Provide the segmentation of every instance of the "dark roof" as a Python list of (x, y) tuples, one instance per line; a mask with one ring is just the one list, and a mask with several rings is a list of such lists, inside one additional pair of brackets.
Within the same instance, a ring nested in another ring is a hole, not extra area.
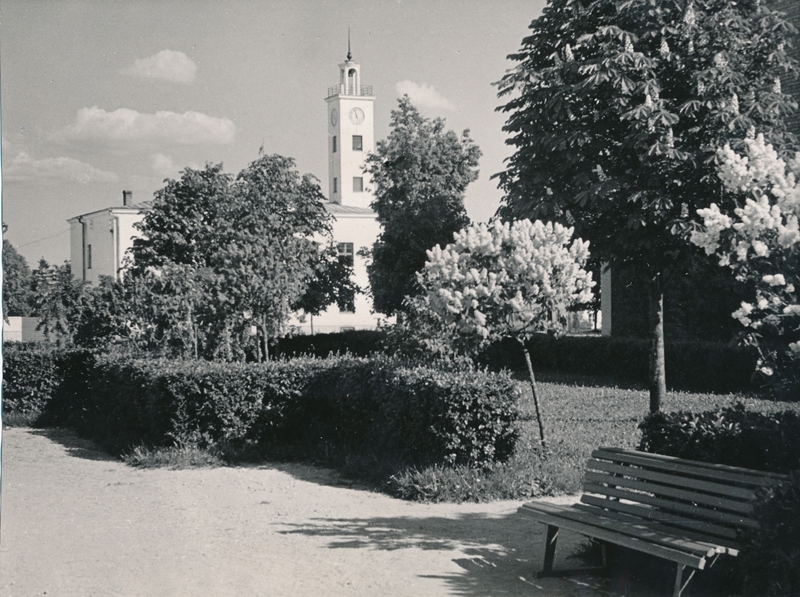
[(327, 202), (323, 204), (329, 212), (335, 215), (365, 215), (374, 216), (375, 212), (369, 208), (365, 208), (350, 206), (346, 206), (335, 203)]

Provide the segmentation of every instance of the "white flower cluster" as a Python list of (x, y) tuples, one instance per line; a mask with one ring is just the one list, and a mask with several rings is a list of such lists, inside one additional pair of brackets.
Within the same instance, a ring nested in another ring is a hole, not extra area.
[(570, 304), (589, 300), (593, 284), (590, 273), (583, 269), (588, 255), (588, 242), (572, 238), (573, 229), (557, 224), (521, 220), (512, 223), (474, 224), (455, 234), (454, 242), (444, 247), (437, 246), (428, 252), (428, 260), (417, 278), (427, 292), (428, 305), (447, 321), (455, 322), (462, 333), (475, 334), (483, 338), (521, 334), (557, 328), (559, 324), (557, 313), (563, 313)]
[(800, 330), (800, 302), (797, 290), (800, 285), (800, 224), (800, 153), (787, 163), (779, 157), (773, 147), (766, 142), (760, 133), (756, 138), (745, 138), (746, 155), (739, 155), (728, 146), (718, 150), (719, 176), (728, 192), (740, 198), (739, 207), (734, 208), (732, 214), (723, 213), (716, 203), (697, 212), (703, 221), (704, 229), (692, 233), (691, 241), (705, 250), (708, 255), (717, 254), (720, 264), (732, 268), (739, 279), (750, 279), (756, 284), (756, 299), (754, 303), (744, 302), (732, 315), (746, 327), (763, 330), (767, 324), (773, 332), (787, 337), (787, 352), (800, 357), (798, 342), (789, 342)]

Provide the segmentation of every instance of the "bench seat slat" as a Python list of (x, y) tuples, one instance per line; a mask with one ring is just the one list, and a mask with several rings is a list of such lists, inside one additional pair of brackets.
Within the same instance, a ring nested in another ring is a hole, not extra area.
[(646, 520), (634, 515), (630, 515), (617, 511), (604, 509), (583, 503), (577, 503), (571, 507), (594, 516), (641, 526), (666, 535), (673, 535), (703, 545), (713, 548), (719, 553), (727, 553), (731, 555), (738, 555), (740, 549), (732, 541), (718, 537), (704, 534), (695, 530), (674, 526), (654, 520)]
[(692, 519), (662, 511), (653, 507), (634, 504), (624, 503), (616, 499), (604, 498), (592, 495), (584, 494), (580, 499), (584, 504), (634, 516), (644, 520), (661, 522), (674, 526), (682, 527), (714, 538), (718, 541), (726, 541), (735, 546), (738, 535), (737, 529), (707, 521)]
[(755, 498), (755, 491), (748, 488), (738, 487), (722, 483), (681, 476), (672, 471), (655, 471), (637, 466), (632, 466), (613, 463), (592, 458), (587, 462), (587, 469), (619, 474), (665, 484), (669, 484), (696, 490), (749, 501)]
[[(599, 540), (622, 546), (681, 564), (700, 569), (704, 569), (707, 556), (689, 552), (673, 547), (669, 547), (636, 537), (621, 533), (617, 530), (589, 524), (563, 517), (552, 512), (546, 512), (529, 506), (540, 506), (541, 503), (524, 504), (518, 511), (542, 523), (565, 529), (595, 538)], [(572, 510), (568, 506), (564, 510)]]
[(752, 511), (752, 504), (678, 488), (662, 485), (654, 482), (632, 479), (601, 473), (587, 471), (584, 480), (595, 483), (604, 483), (614, 486), (648, 492), (660, 497), (672, 498), (723, 509), (742, 514), (749, 515)]
[(756, 528), (757, 524), (754, 520), (730, 513), (713, 510), (660, 498), (644, 494), (588, 483), (584, 485), (584, 492), (625, 499), (640, 503), (658, 507), (666, 511), (679, 513), (705, 520), (713, 520), (738, 526), (752, 528)]
[(545, 503), (534, 503), (526, 505), (528, 510), (534, 510), (565, 518), (594, 527), (603, 528), (672, 548), (707, 557), (717, 553), (722, 553), (726, 550), (718, 545), (706, 542), (699, 542), (676, 535), (673, 530), (665, 533), (653, 528), (653, 525), (641, 520), (632, 523), (614, 519), (598, 511), (591, 513), (585, 512), (572, 506), (566, 507)]
[(694, 461), (661, 455), (617, 448), (602, 447), (592, 452), (592, 456), (596, 458), (633, 464), (666, 470), (670, 470), (703, 476), (709, 479), (714, 479), (758, 487), (767, 487), (786, 480), (786, 475), (731, 466)]

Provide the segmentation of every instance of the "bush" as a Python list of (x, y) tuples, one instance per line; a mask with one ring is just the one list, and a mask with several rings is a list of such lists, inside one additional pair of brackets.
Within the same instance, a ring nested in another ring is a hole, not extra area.
[(751, 532), (747, 538), (747, 544), (742, 554), (746, 593), (753, 595), (795, 595), (800, 593), (800, 471), (796, 471), (790, 475), (789, 481), (775, 488), (772, 494), (764, 496), (756, 506), (754, 513), (760, 524), (759, 528)]
[(278, 357), (314, 356), (321, 358), (339, 354), (349, 354), (353, 356), (365, 357), (375, 352), (380, 352), (380, 344), (386, 334), (379, 330), (355, 330), (344, 332), (289, 336), (278, 339), (273, 352)]
[(793, 470), (800, 469), (800, 418), (796, 412), (786, 411), (767, 414), (746, 411), (742, 403), (731, 407), (697, 414), (684, 411), (673, 413), (655, 413), (648, 415), (640, 425), (642, 438), (639, 449), (650, 452), (694, 460), (742, 467), (785, 474)]
[[(542, 371), (594, 376), (614, 384), (625, 383), (647, 384), (648, 375), (649, 343), (646, 339), (611, 337), (589, 335), (557, 337), (543, 334), (534, 337), (527, 344), (535, 371)], [(757, 355), (752, 347), (742, 347), (725, 344), (696, 341), (667, 342), (666, 349), (667, 384), (672, 389), (725, 393), (752, 388), (751, 377), (756, 368)], [(505, 367), (524, 373), (526, 368), (521, 351), (516, 341), (508, 339), (492, 344), (479, 358), (480, 363), (494, 370)]]
[(71, 426), (116, 453), (144, 444), (149, 446), (196, 445), (204, 447), (228, 444), (232, 446), (257, 445), (262, 449), (326, 459), (373, 456), (409, 464), (443, 463), (488, 466), (511, 456), (516, 438), (516, 388), (508, 375), (485, 372), (406, 367), (402, 362), (385, 358), (368, 359), (343, 356), (326, 359), (302, 358), (258, 364), (157, 360), (134, 360), (125, 357), (99, 356), (86, 351), (72, 351), (60, 363), (63, 379), (47, 412), (49, 423)]
[(61, 376), (56, 364), (56, 350), (51, 347), (37, 343), (15, 343), (3, 344), (3, 369), (2, 394), (4, 415), (24, 415), (33, 418), (43, 411), (53, 397), (55, 392), (61, 381)]

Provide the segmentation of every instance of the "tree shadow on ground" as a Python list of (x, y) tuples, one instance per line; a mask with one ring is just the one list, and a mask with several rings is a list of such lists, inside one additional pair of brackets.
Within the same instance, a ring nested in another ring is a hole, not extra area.
[[(455, 517), (404, 517), (332, 519), (316, 519), (279, 531), (284, 534), (297, 534), (328, 538), (329, 549), (345, 549), (449, 551), (453, 552), (452, 560), (461, 570), (436, 576), (421, 574), (419, 577), (440, 579), (448, 585), (452, 594), (474, 597), (494, 597), (500, 595), (571, 597), (594, 597), (624, 594), (614, 589), (613, 580), (593, 572), (575, 571), (565, 577), (536, 578), (536, 572), (541, 568), (545, 528), (514, 513), (498, 516), (475, 513), (465, 513)], [(577, 535), (563, 537), (556, 556), (556, 569), (576, 569), (586, 567), (585, 563), (571, 556), (584, 541)]]
[(63, 447), (68, 455), (78, 458), (100, 461), (108, 461), (121, 462), (118, 458), (101, 449), (91, 440), (79, 437), (73, 430), (65, 428), (47, 427), (49, 428), (38, 428), (30, 430), (30, 434), (44, 437)]

